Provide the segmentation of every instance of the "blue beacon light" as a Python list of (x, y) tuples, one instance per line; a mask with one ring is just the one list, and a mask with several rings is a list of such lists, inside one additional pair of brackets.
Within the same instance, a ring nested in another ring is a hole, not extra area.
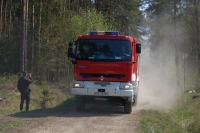
[(117, 31), (111, 31), (107, 32), (101, 31), (92, 31), (91, 30), (90, 35), (117, 35), (115, 36), (119, 35), (119, 32)]

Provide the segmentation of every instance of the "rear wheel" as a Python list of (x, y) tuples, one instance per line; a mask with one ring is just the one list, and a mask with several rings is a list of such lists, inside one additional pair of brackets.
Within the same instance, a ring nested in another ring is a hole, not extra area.
[(76, 105), (77, 111), (84, 111), (85, 109), (85, 101), (83, 97), (79, 96), (77, 96), (76, 99)]
[(129, 114), (132, 112), (132, 100), (130, 99), (126, 99), (125, 102), (124, 109), (124, 113)]

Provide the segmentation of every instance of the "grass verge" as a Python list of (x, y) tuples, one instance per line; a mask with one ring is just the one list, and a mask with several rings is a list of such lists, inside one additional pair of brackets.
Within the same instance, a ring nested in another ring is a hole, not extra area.
[(8, 121), (2, 122), (0, 124), (0, 133), (6, 132), (8, 130), (16, 128), (22, 126), (26, 125), (26, 122), (25, 122), (21, 120), (12, 120)]
[[(39, 111), (44, 111), (48, 113), (52, 113), (57, 111), (61, 111), (67, 108), (66, 105), (67, 105), (71, 104), (74, 100), (70, 94), (69, 89), (63, 85), (62, 86), (58, 84), (50, 84), (46, 82), (42, 83), (43, 84), (38, 84), (35, 82), (30, 85), (31, 90), (30, 110), (28, 113), (32, 112), (33, 113)], [(20, 94), (18, 90), (17, 91), (17, 86), (18, 76), (16, 75), (1, 75), (0, 78), (0, 132), (6, 132), (11, 129), (12, 131), (12, 129), (25, 126), (25, 125), (29, 123), (25, 120), (21, 119), (6, 119), (8, 118), (4, 116), (6, 115), (10, 115), (21, 114), (25, 116), (26, 112), (20, 112), (19, 110), (20, 98)], [(25, 102), (24, 104), (24, 109), (25, 107)]]
[(149, 110), (145, 110), (141, 111), (141, 118), (139, 130), (140, 133), (200, 133), (200, 99), (192, 99), (193, 95), (194, 94), (184, 94), (182, 104), (174, 108), (169, 111), (164, 112), (164, 111)]

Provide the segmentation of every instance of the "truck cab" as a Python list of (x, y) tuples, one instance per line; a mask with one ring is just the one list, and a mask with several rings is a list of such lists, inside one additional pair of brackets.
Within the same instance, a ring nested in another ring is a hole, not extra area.
[(83, 111), (87, 103), (93, 101), (101, 99), (105, 99), (108, 101), (114, 101), (121, 104), (124, 108), (125, 113), (132, 113), (132, 105), (137, 105), (137, 98), (139, 83), (139, 55), (141, 52), (141, 44), (137, 43), (136, 38), (128, 36), (119, 35), (118, 32), (96, 32), (90, 32), (90, 35), (80, 35), (75, 43), (75, 48), (74, 52), (70, 44), (68, 51), (68, 57), (72, 58), (72, 62), (74, 65), (74, 81), (73, 86), (71, 89), (72, 94), (76, 96), (76, 106), (78, 111)]

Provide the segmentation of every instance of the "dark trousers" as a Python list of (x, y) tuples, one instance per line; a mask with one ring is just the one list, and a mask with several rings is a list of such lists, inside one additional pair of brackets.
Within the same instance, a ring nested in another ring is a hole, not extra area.
[(30, 110), (29, 109), (30, 99), (30, 94), (22, 93), (21, 94), (21, 98), (20, 107), (20, 111), (24, 110), (23, 109), (24, 101), (26, 101), (26, 111)]

